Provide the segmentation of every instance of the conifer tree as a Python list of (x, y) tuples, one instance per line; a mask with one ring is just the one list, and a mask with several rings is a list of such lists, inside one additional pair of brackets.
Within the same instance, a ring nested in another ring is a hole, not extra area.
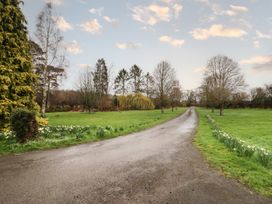
[(130, 82), (132, 90), (135, 93), (141, 93), (143, 91), (143, 87), (142, 87), (144, 83), (143, 78), (143, 72), (141, 68), (136, 65), (133, 65), (130, 70), (130, 80), (131, 80)]
[(129, 79), (129, 74), (125, 69), (121, 69), (118, 74), (114, 81), (116, 93), (119, 94), (125, 95), (125, 92), (126, 94), (128, 90), (127, 89), (127, 83)]
[(105, 61), (102, 57), (100, 60), (99, 58), (96, 64), (96, 68), (94, 74), (94, 85), (96, 93), (101, 97), (107, 95), (108, 93), (109, 80), (108, 77), (108, 69), (106, 65)]
[(8, 127), (10, 120), (10, 116), (12, 109), (19, 107), (23, 107), (31, 110), (35, 108), (34, 95), (35, 95), (33, 85), (36, 80), (36, 76), (31, 72), (31, 56), (29, 50), (29, 46), (27, 34), (26, 20), (20, 8), (21, 0), (0, 0), (0, 71), (0, 129)]

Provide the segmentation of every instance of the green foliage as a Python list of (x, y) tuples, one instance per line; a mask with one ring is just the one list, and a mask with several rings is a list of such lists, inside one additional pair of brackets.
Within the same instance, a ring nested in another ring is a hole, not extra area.
[(108, 74), (108, 68), (107, 68), (105, 60), (102, 58), (100, 59), (98, 59), (94, 73), (94, 77), (93, 79), (94, 83), (94, 87), (96, 92), (99, 96), (107, 95), (108, 93), (108, 87), (109, 83)]
[(130, 76), (130, 80), (131, 80), (130, 82), (132, 89), (134, 93), (139, 93), (143, 91), (143, 87), (142, 87), (144, 83), (142, 69), (136, 65), (133, 65), (130, 70), (129, 74)]
[(154, 105), (152, 101), (147, 97), (144, 96), (144, 95), (137, 93), (139, 94), (130, 95), (132, 94), (125, 96), (120, 96), (118, 97), (118, 101), (119, 107), (123, 110), (150, 110), (154, 109)]
[(25, 142), (30, 139), (34, 139), (37, 135), (38, 131), (38, 125), (36, 119), (35, 112), (24, 109), (16, 109), (12, 111), (11, 116), (11, 122), (12, 130), (14, 131), (18, 141), (21, 142)]
[(36, 75), (31, 72), (31, 58), (29, 50), (29, 45), (27, 35), (26, 20), (20, 8), (21, 1), (17, 0), (0, 1), (0, 75), (0, 93), (1, 91), (0, 100), (0, 130), (9, 127), (12, 108), (24, 107), (30, 110), (36, 108), (36, 104), (34, 102), (34, 96), (33, 85), (36, 80)]
[(118, 73), (117, 77), (116, 77), (114, 82), (115, 88), (116, 93), (118, 94), (122, 94), (122, 95), (126, 94), (128, 90), (127, 83), (129, 80), (130, 79), (129, 74), (125, 69), (121, 69)]

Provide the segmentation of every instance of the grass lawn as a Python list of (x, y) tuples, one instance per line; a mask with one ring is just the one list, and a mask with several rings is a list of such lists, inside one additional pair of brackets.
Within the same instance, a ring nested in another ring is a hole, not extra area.
[(203, 153), (210, 164), (220, 170), (223, 174), (237, 179), (254, 190), (264, 195), (272, 197), (272, 169), (267, 168), (252, 159), (238, 155), (237, 153), (230, 150), (222, 143), (217, 140), (212, 134), (211, 126), (205, 116), (207, 113), (211, 115), (222, 129), (233, 136), (238, 137), (250, 144), (254, 144), (267, 149), (271, 150), (272, 144), (272, 110), (243, 109), (233, 110), (225, 110), (225, 116), (222, 117), (218, 116), (218, 112), (212, 113), (206, 109), (199, 108), (197, 109), (200, 119), (198, 131), (194, 143)]
[[(164, 114), (160, 114), (160, 110), (140, 111), (107, 112), (100, 112), (89, 114), (90, 113), (71, 112), (46, 113), (49, 120), (49, 129), (45, 135), (34, 141), (30, 141), (24, 144), (17, 143), (15, 137), (7, 138), (7, 139), (0, 136), (0, 154), (13, 153), (17, 153), (29, 151), (56, 148), (93, 141), (97, 141), (131, 133), (146, 129), (176, 117), (181, 114), (187, 109), (183, 108), (179, 108), (173, 112), (169, 109), (166, 109)], [(87, 131), (80, 128), (88, 126)], [(60, 126), (67, 126), (64, 128), (57, 128)], [(77, 127), (73, 128), (73, 126), (81, 126)], [(72, 127), (70, 131), (69, 127)]]

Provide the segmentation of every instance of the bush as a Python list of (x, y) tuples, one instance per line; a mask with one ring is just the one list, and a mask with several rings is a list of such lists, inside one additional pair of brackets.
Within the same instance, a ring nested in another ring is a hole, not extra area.
[(155, 108), (153, 102), (147, 97), (141, 94), (136, 94), (134, 95), (120, 96), (118, 97), (118, 101), (119, 105), (122, 110), (151, 110)]
[(38, 133), (38, 124), (36, 118), (35, 112), (25, 109), (16, 109), (12, 111), (11, 116), (11, 127), (12, 129), (15, 133), (16, 137), (19, 142), (26, 142), (27, 140), (36, 138), (36, 137)]
[(48, 125), (48, 119), (40, 117), (36, 117), (36, 122), (37, 120), (38, 125), (43, 127)]

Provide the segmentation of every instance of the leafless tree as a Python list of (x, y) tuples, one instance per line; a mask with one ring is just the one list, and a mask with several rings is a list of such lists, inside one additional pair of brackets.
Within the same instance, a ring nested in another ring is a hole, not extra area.
[(154, 79), (152, 75), (151, 76), (149, 72), (146, 72), (148, 73), (144, 75), (144, 91), (147, 97), (150, 98), (154, 93)]
[(88, 112), (90, 112), (95, 108), (97, 100), (97, 97), (94, 85), (93, 77), (94, 79), (94, 74), (91, 70), (89, 66), (87, 69), (82, 72), (79, 78), (79, 84), (78, 86), (81, 97), (81, 101), (83, 106), (83, 111), (88, 110)]
[(174, 111), (174, 107), (178, 108), (177, 107), (177, 105), (179, 105), (181, 101), (182, 97), (182, 93), (179, 81), (177, 80), (176, 79), (173, 83), (173, 85), (170, 91), (169, 98), (171, 103), (172, 111), (172, 112)]
[(212, 76), (207, 76), (205, 77), (204, 77), (203, 81), (200, 87), (199, 86), (200, 96), (200, 100), (206, 107), (210, 107), (212, 110), (213, 113), (216, 104), (216, 100), (214, 94), (213, 80)]
[(230, 58), (226, 56), (218, 55), (217, 55), (208, 60), (207, 66), (204, 75), (206, 79), (209, 79), (209, 85), (212, 89), (212, 93), (216, 101), (220, 108), (220, 116), (222, 116), (225, 103), (226, 103), (231, 95), (232, 94), (239, 91), (243, 88), (245, 87), (244, 76), (240, 73), (240, 69), (237, 62), (234, 61)]
[(40, 59), (41, 67), (41, 82), (42, 102), (41, 113), (42, 117), (45, 117), (45, 112), (47, 101), (47, 96), (50, 91), (51, 83), (51, 75), (52, 67), (60, 69), (63, 69), (65, 62), (65, 50), (61, 44), (63, 38), (60, 33), (60, 30), (56, 27), (57, 20), (56, 16), (54, 16), (53, 12), (53, 8), (51, 3), (47, 3), (42, 11), (39, 13), (36, 26), (36, 30), (35, 34), (37, 41), (36, 43), (38, 44), (42, 51)]
[(168, 94), (169, 94), (173, 86), (173, 82), (175, 81), (175, 71), (167, 61), (161, 61), (157, 66), (154, 71), (153, 77), (154, 77), (155, 82), (155, 86), (156, 92), (160, 101), (161, 114), (162, 113), (164, 113), (164, 104)]

